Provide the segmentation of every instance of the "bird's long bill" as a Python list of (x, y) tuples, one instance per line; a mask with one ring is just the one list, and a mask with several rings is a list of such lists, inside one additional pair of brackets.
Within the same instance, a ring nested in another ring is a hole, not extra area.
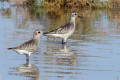
[(49, 32), (43, 32), (44, 37), (45, 36), (48, 36), (49, 34)]

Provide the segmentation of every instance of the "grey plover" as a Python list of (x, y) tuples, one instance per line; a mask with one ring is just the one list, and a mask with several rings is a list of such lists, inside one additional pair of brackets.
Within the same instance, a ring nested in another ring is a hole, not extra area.
[(18, 53), (20, 54), (24, 54), (30, 56), (30, 54), (35, 52), (37, 50), (39, 43), (39, 39), (42, 34), (42, 32), (41, 31), (37, 29), (37, 30), (34, 31), (33, 35), (33, 39), (32, 39), (28, 41), (27, 41), (19, 46), (11, 48), (7, 48), (10, 50), (14, 50)]
[(62, 44), (66, 43), (67, 38), (68, 38), (72, 35), (75, 30), (75, 20), (78, 15), (77, 16), (77, 11), (76, 13), (75, 11), (71, 13), (70, 16), (69, 22), (59, 27), (54, 30), (48, 32), (44, 32), (43, 35), (47, 36), (51, 36), (58, 37), (62, 38)]

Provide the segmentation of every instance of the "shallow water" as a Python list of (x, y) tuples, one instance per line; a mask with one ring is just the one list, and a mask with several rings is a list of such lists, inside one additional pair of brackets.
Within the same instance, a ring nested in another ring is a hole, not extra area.
[(51, 12), (48, 10), (44, 9), (40, 9), (37, 11), (33, 11), (29, 9), (21, 7), (9, 6), (1, 6), (0, 9), (0, 64), (0, 80), (34, 80), (119, 80), (120, 76), (120, 42), (120, 16), (119, 18), (120, 12), (117, 10), (112, 11), (108, 10), (89, 10), (77, 11), (80, 13), (81, 11), (85, 15), (82, 19), (77, 19), (76, 26), (76, 30), (74, 34), (69, 39), (67, 45), (62, 46), (60, 43), (61, 39), (57, 38), (58, 39), (52, 38), (48, 38), (44, 36), (41, 37), (40, 42), (39, 48), (36, 53), (31, 55), (30, 57), (30, 61), (28, 62), (27, 63), (25, 55), (21, 55), (16, 53), (16, 52), (9, 50), (7, 50), (7, 48), (16, 46), (30, 39), (34, 30), (39, 28), (42, 31), (48, 31), (66, 22), (68, 19), (69, 12), (63, 11), (58, 11), (60, 12), (55, 11)]

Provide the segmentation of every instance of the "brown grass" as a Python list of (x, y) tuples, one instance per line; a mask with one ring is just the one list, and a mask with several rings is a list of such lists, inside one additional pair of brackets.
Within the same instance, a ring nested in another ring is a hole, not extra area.
[(87, 8), (85, 7), (90, 8), (120, 8), (120, 0), (110, 0), (107, 2), (102, 2), (104, 3), (100, 2), (98, 1), (100, 0), (51, 0), (53, 1), (49, 0), (45, 0), (44, 4), (46, 4), (44, 5), (50, 8), (52, 7), (61, 8), (66, 8), (64, 9), (68, 8), (66, 9), (70, 8), (68, 9), (75, 8)]
[(47, 0), (45, 0), (45, 5), (49, 7), (54, 7), (63, 8), (67, 8), (80, 7), (89, 6), (89, 4), (90, 0), (56, 0), (51, 2)]

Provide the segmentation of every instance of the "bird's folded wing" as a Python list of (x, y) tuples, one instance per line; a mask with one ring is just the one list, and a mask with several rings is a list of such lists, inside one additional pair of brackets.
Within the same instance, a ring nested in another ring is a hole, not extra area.
[(30, 40), (24, 43), (17, 47), (13, 48), (14, 49), (19, 49), (24, 50), (31, 51), (35, 50), (37, 45), (35, 41), (33, 40), (34, 39)]
[(68, 23), (64, 25), (60, 27), (59, 27), (54, 30), (47, 32), (43, 33), (46, 35), (47, 34), (64, 34), (68, 32), (68, 31), (72, 29), (73, 24), (72, 23)]

